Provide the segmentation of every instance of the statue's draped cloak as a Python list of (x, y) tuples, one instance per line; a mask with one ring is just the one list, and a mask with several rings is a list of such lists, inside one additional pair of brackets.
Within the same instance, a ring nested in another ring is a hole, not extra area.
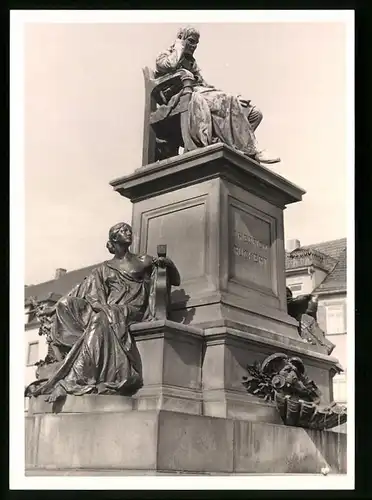
[[(57, 303), (55, 317), (51, 333), (53, 343), (63, 351), (68, 351), (63, 363), (49, 380), (39, 380), (29, 386), (29, 393), (35, 396), (51, 393), (57, 384), (61, 385), (68, 394), (79, 395), (89, 393), (111, 394), (109, 393), (134, 394), (142, 385), (142, 370), (140, 356), (128, 328), (131, 323), (151, 318), (151, 304), (150, 298), (157, 268), (153, 268), (153, 275), (136, 276), (119, 268), (114, 261), (108, 261), (96, 268), (77, 286)], [(91, 305), (98, 302), (106, 307), (106, 311), (94, 312)]]
[[(188, 61), (187, 69), (193, 73), (195, 79), (195, 83), (189, 107), (189, 134), (197, 147), (204, 147), (213, 143), (213, 136), (222, 142), (248, 155), (253, 155), (259, 152), (253, 129), (248, 120), (248, 115), (241, 105), (237, 97), (216, 89), (205, 82), (195, 61)], [(178, 60), (178, 56), (173, 47), (159, 54), (156, 61), (156, 77), (172, 73), (183, 67), (183, 62)], [(177, 99), (171, 102), (177, 103)]]

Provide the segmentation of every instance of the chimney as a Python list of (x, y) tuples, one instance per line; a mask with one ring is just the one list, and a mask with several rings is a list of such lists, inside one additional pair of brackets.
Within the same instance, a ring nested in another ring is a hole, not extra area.
[(58, 279), (62, 277), (62, 276), (66, 274), (67, 270), (62, 268), (57, 268), (55, 272), (55, 278), (53, 279)]
[(301, 247), (300, 241), (297, 239), (286, 240), (286, 252), (289, 253)]

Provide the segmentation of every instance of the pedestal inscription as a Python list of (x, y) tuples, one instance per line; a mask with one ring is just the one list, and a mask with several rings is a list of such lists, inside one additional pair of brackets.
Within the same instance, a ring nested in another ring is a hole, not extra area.
[(230, 278), (244, 285), (257, 287), (267, 291), (277, 293), (273, 290), (272, 269), (272, 257), (271, 252), (273, 225), (266, 217), (260, 215), (258, 211), (250, 213), (241, 206), (236, 203), (230, 203)]

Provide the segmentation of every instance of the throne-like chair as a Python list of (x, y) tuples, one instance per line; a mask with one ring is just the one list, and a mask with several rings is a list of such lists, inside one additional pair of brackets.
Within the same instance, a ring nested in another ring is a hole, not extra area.
[(197, 147), (190, 137), (188, 124), (189, 118), (189, 105), (191, 98), (194, 78), (191, 72), (181, 69), (172, 74), (156, 78), (153, 71), (146, 66), (143, 70), (145, 86), (145, 102), (143, 148), (142, 165), (144, 166), (157, 161), (178, 155), (181, 147), (184, 152), (191, 151)]

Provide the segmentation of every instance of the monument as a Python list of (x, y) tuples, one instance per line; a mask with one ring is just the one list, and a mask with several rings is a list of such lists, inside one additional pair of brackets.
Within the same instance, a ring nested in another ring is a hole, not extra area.
[(155, 71), (144, 69), (146, 99), (144, 129), (143, 165), (128, 176), (110, 182), (113, 189), (133, 203), (132, 225), (119, 223), (109, 231), (108, 249), (115, 257), (98, 267), (77, 287), (51, 307), (39, 311), (51, 348), (48, 359), (38, 367), (38, 379), (25, 390), (30, 401), (26, 424), (26, 466), (28, 474), (173, 474), (177, 473), (222, 474), (279, 473), (288, 472), (319, 473), (325, 466), (334, 473), (346, 473), (346, 436), (326, 430), (346, 421), (346, 411), (333, 403), (332, 378), (341, 368), (316, 321), (316, 298), (309, 297), (297, 309), (286, 291), (283, 211), (288, 204), (301, 201), (304, 191), (262, 165), (280, 160), (265, 153), (258, 146), (254, 133), (263, 116), (249, 100), (231, 96), (205, 83), (193, 55), (199, 41), (199, 33), (193, 28), (180, 29), (174, 44), (157, 58)]

